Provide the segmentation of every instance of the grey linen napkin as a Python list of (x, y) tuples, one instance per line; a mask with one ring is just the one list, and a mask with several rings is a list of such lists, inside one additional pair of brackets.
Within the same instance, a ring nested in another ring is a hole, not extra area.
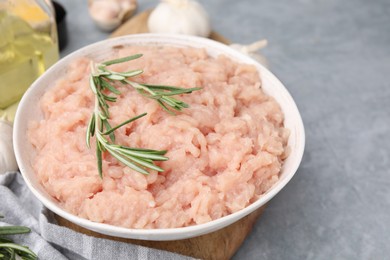
[(92, 260), (109, 259), (113, 260), (120, 259), (170, 259), (174, 260), (179, 259), (194, 259), (188, 257), (165, 251), (153, 249), (141, 246), (88, 236), (74, 231), (56, 224), (52, 213), (41, 204), (29, 190), (22, 177), (19, 173), (8, 173), (0, 176), (0, 214), (6, 218), (0, 219), (0, 226), (9, 225), (19, 225), (31, 227), (32, 232), (28, 234), (12, 236), (13, 240), (18, 243), (27, 246), (35, 252), (41, 260), (67, 260), (65, 259), (77, 260), (94, 259)]

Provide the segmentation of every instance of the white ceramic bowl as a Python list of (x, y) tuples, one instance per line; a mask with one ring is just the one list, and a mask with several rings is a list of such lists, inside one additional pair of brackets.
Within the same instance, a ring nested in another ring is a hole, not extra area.
[[(82, 227), (104, 234), (119, 237), (148, 240), (173, 240), (189, 238), (208, 233), (225, 227), (251, 213), (265, 204), (279, 192), (289, 181), (295, 173), (301, 161), (303, 155), (305, 139), (303, 123), (299, 112), (292, 98), (284, 86), (274, 75), (261, 65), (250, 58), (220, 43), (208, 39), (195, 37), (151, 34), (141, 34), (106, 40), (87, 46), (73, 53), (62, 59), (54, 65), (32, 84), (23, 97), (18, 108), (14, 125), (14, 145), (17, 161), (21, 172), (28, 186), (35, 196), (48, 208), (60, 216)], [(244, 209), (232, 214), (204, 224), (180, 228), (164, 229), (131, 229), (93, 222), (68, 213), (44, 190), (37, 180), (31, 164), (31, 160), (34, 150), (28, 139), (26, 134), (29, 121), (42, 118), (42, 112), (37, 104), (43, 94), (52, 83), (63, 75), (68, 64), (79, 57), (86, 56), (96, 59), (107, 59), (111, 47), (119, 45), (163, 45), (206, 48), (210, 55), (214, 56), (223, 54), (239, 62), (252, 64), (256, 66), (261, 76), (263, 90), (269, 95), (274, 97), (280, 105), (285, 115), (285, 127), (291, 131), (288, 144), (291, 149), (291, 153), (284, 163), (279, 182), (258, 200)]]

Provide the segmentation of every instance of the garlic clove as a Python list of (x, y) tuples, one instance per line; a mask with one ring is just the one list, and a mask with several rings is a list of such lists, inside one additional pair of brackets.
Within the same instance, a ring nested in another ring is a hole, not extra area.
[(190, 35), (195, 35), (203, 37), (208, 37), (211, 32), (210, 20), (206, 11), (201, 4), (193, 0), (162, 0), (151, 13), (148, 19), (148, 28), (150, 32), (155, 33), (185, 34)]
[(107, 31), (111, 31), (116, 28), (121, 24), (132, 16), (137, 8), (137, 0), (89, 0), (89, 12), (91, 17), (98, 27), (102, 30)]
[(16, 160), (14, 151), (13, 146), (13, 138), (12, 140), (13, 129), (12, 124), (7, 121), (0, 119), (0, 174), (3, 174), (7, 172), (13, 172), (18, 170), (18, 166)]
[(120, 5), (122, 10), (122, 15), (121, 13), (122, 19), (122, 23), (128, 20), (135, 12), (137, 8), (137, 0), (119, 0)]

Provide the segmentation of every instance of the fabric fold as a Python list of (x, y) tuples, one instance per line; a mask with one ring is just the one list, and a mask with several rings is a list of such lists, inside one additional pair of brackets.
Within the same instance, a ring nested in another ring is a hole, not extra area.
[(138, 259), (169, 259), (174, 260), (189, 259), (193, 258), (161, 250), (154, 249), (132, 244), (94, 237), (79, 233), (68, 228), (57, 225), (52, 212), (43, 206), (35, 196), (31, 193), (20, 174), (16, 172), (9, 172), (0, 176), (0, 215), (4, 216), (0, 222), (0, 226), (7, 225), (17, 225), (28, 226), (33, 231), (29, 234), (12, 236), (13, 240), (18, 243), (27, 246), (36, 253), (41, 260), (64, 260), (68, 259), (75, 260)]

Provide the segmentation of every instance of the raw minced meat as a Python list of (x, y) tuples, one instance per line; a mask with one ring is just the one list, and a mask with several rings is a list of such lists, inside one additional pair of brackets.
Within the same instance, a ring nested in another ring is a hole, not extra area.
[(144, 73), (132, 79), (138, 82), (179, 86), (187, 88), (202, 87), (200, 91), (178, 97), (191, 106), (174, 116), (165, 112), (155, 101), (140, 95), (132, 89), (120, 84), (116, 86), (122, 93), (116, 102), (110, 104), (111, 125), (115, 125), (146, 111), (148, 115), (115, 131), (116, 142), (127, 146), (167, 150), (168, 161), (156, 163), (165, 170), (161, 174), (151, 170), (148, 176), (131, 170), (105, 152), (103, 162), (103, 180), (98, 175), (94, 144), (89, 150), (85, 143), (86, 127), (94, 107), (94, 97), (89, 87), (89, 59), (82, 58), (71, 64), (62, 78), (57, 80), (41, 99), (40, 105), (44, 115), (43, 120), (30, 122), (28, 136), (36, 151), (33, 164), (38, 179), (48, 193), (58, 201), (68, 212), (93, 221), (131, 228), (170, 228), (194, 225), (214, 220), (240, 210), (254, 202), (276, 183), (284, 160), (287, 155), (288, 130), (283, 127), (284, 117), (279, 105), (273, 98), (263, 93), (259, 74), (254, 66), (235, 62), (224, 56), (213, 58), (208, 56), (206, 50), (196, 48), (150, 47), (126, 47), (113, 50), (112, 59), (141, 52), (143, 57), (133, 61), (110, 66), (113, 70), (124, 71), (143, 68)]

